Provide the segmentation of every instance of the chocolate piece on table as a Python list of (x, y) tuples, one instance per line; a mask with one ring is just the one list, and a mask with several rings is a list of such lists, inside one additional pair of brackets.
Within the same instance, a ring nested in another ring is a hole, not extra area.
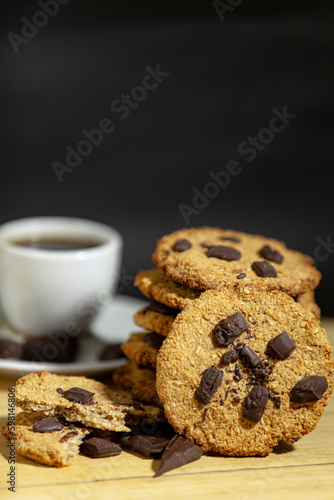
[(246, 360), (246, 362), (248, 362), (251, 367), (256, 367), (260, 362), (261, 364), (261, 360), (255, 352), (247, 346), (244, 346), (241, 350), (239, 354), (242, 360)]
[(269, 277), (277, 277), (277, 272), (276, 270), (269, 262), (265, 261), (257, 261), (252, 263), (252, 268), (257, 275), (264, 278)]
[(224, 354), (222, 357), (221, 362), (221, 364), (226, 365), (231, 363), (236, 362), (239, 357), (239, 356), (238, 352), (234, 349), (231, 349), (225, 353)]
[(280, 264), (282, 263), (284, 258), (283, 257), (281, 253), (268, 245), (266, 245), (262, 247), (263, 248), (259, 251), (259, 255), (264, 258), (270, 261)]
[(22, 355), (23, 346), (17, 342), (7, 339), (0, 339), (0, 359), (1, 359), (9, 358), (20, 359)]
[(83, 404), (91, 402), (93, 399), (94, 393), (85, 390), (81, 388), (75, 387), (74, 387), (67, 390), (63, 393), (64, 397), (70, 401), (77, 403)]
[(147, 458), (151, 459), (156, 458), (160, 458), (163, 452), (170, 440), (166, 437), (162, 436), (150, 435), (132, 435), (121, 438), (121, 443), (122, 447), (129, 450), (137, 453)]
[(80, 451), (85, 454), (93, 458), (100, 458), (119, 455), (121, 452), (121, 447), (114, 443), (102, 438), (94, 437), (89, 439), (88, 439), (83, 442), (80, 447)]
[(125, 357), (125, 355), (122, 351), (120, 347), (121, 344), (111, 344), (106, 346), (105, 346), (99, 355), (99, 360), (110, 360), (117, 359)]
[(221, 383), (223, 376), (223, 372), (219, 370), (212, 366), (204, 371), (202, 379), (200, 384), (195, 393), (195, 397), (197, 401), (203, 404), (208, 404), (214, 395)]
[(293, 341), (286, 332), (283, 332), (270, 340), (267, 345), (267, 349), (274, 358), (282, 360), (290, 356), (293, 351), (296, 347)]
[(173, 247), (173, 250), (177, 252), (182, 252), (192, 247), (191, 243), (188, 240), (184, 239), (180, 239), (176, 241)]
[(55, 431), (59, 431), (62, 430), (63, 426), (57, 417), (47, 417), (33, 424), (33, 430), (34, 432), (43, 433), (47, 433)]
[(150, 332), (145, 335), (144, 339), (149, 345), (151, 347), (158, 350), (161, 346), (166, 337), (163, 336), (154, 332)]
[(328, 384), (326, 378), (322, 376), (313, 375), (305, 377), (297, 382), (291, 390), (290, 397), (293, 402), (300, 403), (314, 402), (320, 399), (328, 388)]
[(241, 273), (237, 275), (237, 279), (242, 279), (246, 277), (246, 273)]
[(160, 466), (154, 477), (157, 477), (169, 471), (187, 464), (200, 459), (203, 454), (202, 449), (198, 446), (192, 443), (188, 440), (176, 434), (168, 444), (163, 453)]
[(150, 310), (161, 314), (168, 315), (173, 315), (173, 316), (177, 315), (180, 311), (167, 306), (153, 299), (152, 299), (146, 307), (147, 310)]
[(55, 332), (57, 333), (52, 333), (28, 340), (23, 346), (22, 359), (28, 361), (46, 362), (55, 363), (67, 363), (72, 362), (76, 354), (78, 346), (78, 342), (77, 338), (71, 336), (64, 332)]
[(261, 419), (266, 407), (268, 401), (269, 393), (268, 389), (261, 385), (255, 385), (252, 390), (250, 394), (245, 398), (245, 410), (243, 414), (244, 418), (253, 422), (259, 422)]
[(248, 326), (243, 316), (238, 312), (229, 316), (218, 323), (213, 330), (213, 335), (216, 343), (218, 347), (225, 346), (230, 344), (248, 328)]
[(207, 253), (208, 258), (209, 257), (214, 257), (223, 260), (231, 261), (235, 260), (239, 260), (241, 257), (241, 252), (236, 249), (232, 247), (220, 245), (215, 245), (210, 247)]

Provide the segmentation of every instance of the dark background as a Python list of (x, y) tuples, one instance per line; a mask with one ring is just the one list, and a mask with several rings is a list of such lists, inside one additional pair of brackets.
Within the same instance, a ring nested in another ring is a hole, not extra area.
[[(285, 240), (288, 246), (313, 255), (319, 239), (333, 235), (333, 30), (334, 6), (329, 2), (313, 2), (243, 1), (220, 20), (211, 2), (114, 2), (71, 0), (26, 44), (21, 44), (16, 55), (7, 37), (9, 31), (21, 36), (24, 15), (30, 20), (40, 7), (36, 1), (1, 1), (1, 71), (0, 76), (2, 153), (0, 211), (1, 223), (16, 218), (38, 215), (70, 215), (98, 220), (118, 228), (125, 240), (124, 266), (120, 289), (124, 293), (140, 295), (132, 286), (132, 278), (138, 269), (150, 266), (150, 256), (160, 236), (186, 225), (178, 207), (180, 203), (191, 205), (195, 186), (202, 192), (211, 171), (218, 172), (232, 159), (239, 161), (242, 171), (198, 214), (190, 218), (190, 226), (209, 225), (258, 233)], [(94, 129), (104, 117), (112, 118), (117, 128), (70, 173), (64, 175), (62, 184), (58, 180), (50, 164), (55, 160), (64, 163), (67, 145), (74, 147), (84, 138), (81, 131)], [(268, 125), (274, 108), (282, 109), (298, 116), (250, 163), (237, 152), (238, 144)], [(148, 66), (155, 67), (171, 74), (123, 121), (109, 109), (111, 102), (141, 83)], [(324, 314), (333, 314), (334, 276), (334, 253), (328, 252), (328, 258), (318, 264), (324, 276), (316, 296)]]

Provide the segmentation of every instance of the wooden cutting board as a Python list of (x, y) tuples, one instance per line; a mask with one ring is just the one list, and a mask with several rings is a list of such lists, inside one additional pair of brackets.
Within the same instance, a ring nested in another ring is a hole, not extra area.
[[(170, 472), (159, 478), (152, 477), (159, 463), (124, 451), (119, 456), (94, 460), (80, 455), (70, 467), (58, 469), (38, 464), (18, 454), (16, 458), (16, 493), (8, 491), (6, 482), (9, 471), (7, 442), (1, 435), (0, 440), (0, 498), (20, 500), (52, 499), (75, 500), (96, 500), (133, 499), (137, 500), (164, 499), (193, 499), (276, 500), (334, 499), (334, 398), (332, 398), (316, 429), (289, 449), (285, 448), (266, 457), (255, 457), (237, 458), (214, 456), (204, 456), (198, 461)], [(14, 379), (0, 378), (0, 425), (6, 423), (8, 389), (16, 384)], [(334, 344), (334, 319), (326, 319), (323, 323), (332, 344)]]

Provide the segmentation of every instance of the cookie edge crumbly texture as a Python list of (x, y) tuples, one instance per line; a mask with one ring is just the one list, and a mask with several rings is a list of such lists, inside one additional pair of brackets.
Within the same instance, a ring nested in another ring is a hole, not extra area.
[(321, 316), (321, 310), (315, 300), (314, 293), (313, 291), (309, 291), (297, 296), (295, 299), (297, 303), (301, 305), (306, 311), (311, 312), (312, 312), (317, 319), (320, 320)]
[(71, 435), (61, 443), (61, 438), (63, 438), (68, 434), (72, 434), (74, 431), (64, 426), (62, 430), (48, 433), (39, 433), (33, 431), (33, 424), (47, 417), (46, 415), (40, 412), (27, 412), (23, 411), (17, 415), (15, 425), (15, 433), (13, 437), (9, 431), (7, 422), (2, 428), (2, 435), (9, 440), (15, 438), (15, 450), (25, 457), (42, 464), (59, 468), (71, 465), (80, 451), (80, 446), (84, 438), (90, 431), (88, 428), (75, 428), (76, 435)]
[(144, 308), (139, 311), (134, 315), (133, 319), (136, 325), (140, 327), (150, 331), (155, 332), (166, 337), (168, 335), (172, 325), (176, 317), (171, 315), (166, 315), (153, 311)]
[(123, 390), (130, 391), (135, 400), (148, 404), (155, 405), (161, 407), (161, 405), (155, 385), (155, 373), (152, 369), (146, 368), (139, 368), (135, 362), (131, 361), (130, 363), (114, 370), (113, 375), (113, 381), (117, 387)]
[[(61, 415), (69, 422), (79, 422), (88, 427), (119, 432), (124, 431), (129, 431), (128, 425), (136, 425), (142, 421), (155, 421), (160, 415), (156, 407), (142, 405), (120, 395), (101, 382), (81, 376), (61, 376), (44, 371), (37, 373), (31, 373), (17, 380), (15, 392), (17, 406), (27, 411), (40, 411), (48, 416)], [(57, 393), (57, 387), (68, 389), (72, 387), (79, 387), (94, 393), (94, 400), (96, 404), (88, 405), (68, 401), (62, 394)], [(29, 395), (29, 391), (35, 394), (36, 399), (35, 385), (43, 386), (39, 395), (43, 400), (34, 401)], [(51, 386), (53, 390), (52, 398), (50, 394)], [(115, 412), (113, 416), (111, 411)]]
[(129, 359), (133, 361), (139, 365), (148, 367), (152, 368), (156, 368), (157, 354), (158, 350), (152, 347), (144, 340), (146, 333), (136, 333), (129, 336), (131, 337), (120, 346), (123, 352)]
[[(209, 273), (204, 269), (199, 270), (193, 267), (189, 262), (183, 266), (179, 266), (179, 262), (173, 263), (172, 259), (174, 254), (179, 252), (173, 252), (172, 247), (177, 240), (191, 238), (193, 234), (196, 236), (199, 232), (203, 232), (203, 239), (210, 239), (210, 234), (214, 233), (216, 238), (220, 236), (225, 237), (229, 235), (240, 238), (260, 238), (263, 245), (269, 245), (274, 247), (281, 251), (289, 252), (300, 259), (300, 263), (304, 271), (309, 270), (308, 276), (303, 279), (295, 277), (287, 280), (283, 283), (277, 278), (260, 278), (253, 276), (251, 282), (269, 290), (280, 290), (286, 292), (288, 295), (295, 296), (314, 289), (318, 284), (321, 278), (321, 273), (313, 266), (313, 260), (310, 256), (287, 248), (284, 242), (272, 238), (268, 238), (261, 235), (250, 234), (238, 231), (204, 226), (204, 227), (185, 228), (166, 235), (159, 239), (155, 250), (152, 256), (153, 263), (169, 276), (173, 280), (181, 284), (197, 290), (203, 290), (218, 288), (223, 285), (228, 286), (233, 284), (229, 282), (218, 281), (216, 272)], [(229, 245), (229, 241), (220, 241), (220, 245)], [(221, 277), (229, 274), (222, 270)], [(230, 281), (237, 277), (230, 275)], [(259, 255), (257, 260), (265, 260)], [(179, 253), (181, 261), (183, 252)], [(179, 270), (184, 267), (185, 273)]]
[[(192, 342), (187, 326), (189, 317), (193, 317), (194, 309), (210, 298), (210, 294), (219, 294), (220, 290), (209, 290), (180, 313), (174, 324), (169, 336), (160, 350), (158, 355), (156, 388), (168, 420), (177, 432), (184, 435), (190, 440), (202, 447), (203, 451), (213, 451), (224, 455), (239, 456), (266, 455), (270, 453), (275, 445), (283, 438), (290, 442), (295, 442), (315, 428), (323, 412), (329, 401), (333, 388), (332, 376), (334, 371), (334, 361), (332, 355), (332, 348), (327, 338), (326, 333), (320, 326), (313, 314), (307, 312), (283, 292), (277, 291), (270, 292), (270, 295), (282, 295), (290, 306), (299, 308), (301, 317), (314, 326), (314, 336), (313, 340), (318, 342), (317, 336), (322, 338), (321, 349), (324, 349), (328, 357), (324, 366), (328, 387), (322, 398), (314, 403), (308, 403), (304, 406), (312, 408), (313, 412), (303, 429), (298, 428), (296, 433), (289, 429), (273, 439), (273, 433), (268, 438), (265, 446), (257, 450), (251, 447), (249, 449), (240, 443), (240, 449), (225, 448), (219, 445), (211, 445), (194, 435), (189, 422), (187, 426), (184, 422), (180, 424), (175, 416), (175, 410), (178, 406), (177, 402), (168, 400), (169, 393), (173, 394), (173, 387), (169, 391), (169, 384), (175, 385), (178, 389), (185, 383), (177, 379), (173, 382), (167, 379), (172, 368), (170, 363), (180, 364), (185, 357), (191, 359), (191, 352), (188, 357), (181, 339), (187, 334), (187, 344)], [(180, 366), (180, 380), (185, 374), (188, 368)], [(246, 286), (256, 291), (260, 288), (250, 284)], [(183, 408), (183, 414), (187, 416), (187, 408)], [(194, 365), (196, 360), (192, 360), (189, 365)], [(199, 427), (202, 422), (196, 422)], [(193, 405), (197, 404), (194, 399)], [(259, 289), (267, 294), (265, 290)], [(224, 370), (223, 366), (219, 367)]]
[(201, 292), (175, 282), (160, 269), (158, 267), (146, 270), (141, 270), (137, 273), (134, 284), (147, 298), (155, 300), (169, 307), (181, 310), (185, 308), (188, 303), (197, 298)]

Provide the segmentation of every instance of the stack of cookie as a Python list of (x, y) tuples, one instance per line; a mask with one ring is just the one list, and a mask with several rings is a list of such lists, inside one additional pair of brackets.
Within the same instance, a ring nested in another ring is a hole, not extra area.
[(144, 402), (163, 405), (166, 416), (176, 431), (200, 446), (203, 450), (238, 456), (268, 454), (281, 438), (294, 442), (314, 428), (318, 421), (333, 389), (332, 374), (334, 370), (331, 347), (324, 331), (319, 325), (320, 311), (314, 299), (314, 290), (322, 277), (314, 267), (310, 257), (289, 249), (280, 241), (238, 232), (205, 227), (177, 231), (162, 238), (158, 243), (152, 258), (157, 268), (137, 273), (135, 284), (151, 301), (148, 306), (135, 315), (134, 322), (148, 332), (132, 335), (121, 348), (132, 362), (115, 371), (114, 378), (116, 385), (131, 392), (136, 399)]

